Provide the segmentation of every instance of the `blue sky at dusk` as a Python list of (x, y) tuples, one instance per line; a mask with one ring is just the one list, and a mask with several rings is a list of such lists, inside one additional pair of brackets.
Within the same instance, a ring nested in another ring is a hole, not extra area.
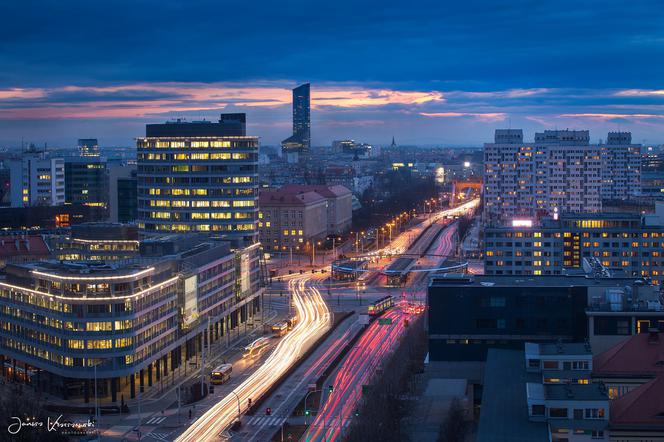
[(0, 31), (0, 145), (17, 146), (21, 140), (70, 147), (81, 137), (98, 137), (102, 145), (133, 145), (133, 138), (144, 133), (144, 124), (174, 117), (214, 119), (219, 112), (247, 112), (250, 134), (261, 136), (264, 144), (275, 144), (290, 135), (290, 89), (302, 82), (312, 82), (312, 134), (314, 145), (329, 144), (333, 139), (350, 138), (381, 144), (389, 143), (393, 134), (401, 144), (478, 145), (491, 139), (495, 127), (523, 127), (529, 140), (539, 130), (558, 127), (590, 129), (592, 139), (604, 138), (609, 130), (630, 130), (637, 142), (664, 143), (664, 3), (657, 1), (438, 1), (392, 2), (345, 1), (329, 2), (295, 1), (25, 1), (4, 3)]

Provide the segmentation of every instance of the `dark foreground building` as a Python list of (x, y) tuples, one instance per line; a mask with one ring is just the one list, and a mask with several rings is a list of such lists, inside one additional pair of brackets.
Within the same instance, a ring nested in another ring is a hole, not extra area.
[(588, 322), (586, 311), (589, 301), (617, 290), (636, 292), (644, 282), (635, 278), (588, 278), (584, 276), (547, 276), (455, 275), (450, 274), (432, 279), (428, 291), (430, 360), (435, 361), (485, 361), (488, 348), (522, 349), (525, 342), (547, 342), (560, 340), (570, 342), (580, 342), (588, 339)]

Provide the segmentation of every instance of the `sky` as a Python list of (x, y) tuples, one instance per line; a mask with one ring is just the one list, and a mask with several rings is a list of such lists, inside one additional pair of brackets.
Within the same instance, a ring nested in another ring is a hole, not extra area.
[(536, 131), (558, 128), (590, 129), (593, 141), (606, 137), (606, 131), (632, 131), (634, 142), (664, 144), (664, 1), (530, 1), (526, 0), (474, 1), (299, 1), (160, 0), (38, 1), (25, 0), (3, 3), (0, 31), (0, 146), (15, 147), (23, 141), (72, 148), (78, 138), (98, 138), (101, 146), (134, 146), (134, 138), (144, 135), (145, 124), (176, 118), (216, 120), (221, 112), (247, 112), (249, 134), (260, 136), (263, 144), (276, 145), (291, 134), (291, 88), (308, 81), (312, 86), (312, 144), (329, 145), (332, 140), (350, 138), (376, 144), (390, 144), (393, 135), (399, 144), (444, 145), (479, 145), (492, 140), (494, 128), (524, 128), (525, 139), (533, 139)]

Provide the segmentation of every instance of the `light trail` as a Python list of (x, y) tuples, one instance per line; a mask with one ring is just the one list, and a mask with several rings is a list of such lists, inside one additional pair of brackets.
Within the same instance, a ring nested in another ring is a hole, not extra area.
[(293, 275), (289, 282), (289, 289), (293, 294), (293, 302), (299, 319), (292, 331), (282, 338), (273, 351), (263, 364), (241, 384), (207, 411), (175, 440), (179, 442), (199, 442), (216, 440), (219, 434), (232, 424), (238, 416), (238, 400), (235, 395), (239, 398), (241, 406), (247, 403), (248, 399), (256, 400), (264, 394), (282, 374), (286, 372), (298, 359), (331, 325), (331, 314), (321, 294), (315, 285), (311, 283), (311, 279), (323, 277), (309, 274)]
[(330, 395), (302, 440), (309, 442), (320, 441), (332, 441), (342, 437), (343, 429), (349, 424), (362, 396), (362, 385), (368, 385), (380, 364), (388, 353), (392, 350), (405, 329), (403, 320), (409, 316), (397, 308), (393, 308), (381, 317), (392, 320), (392, 325), (380, 325), (378, 321), (374, 321), (364, 333), (350, 352), (336, 374), (332, 383), (334, 390)]

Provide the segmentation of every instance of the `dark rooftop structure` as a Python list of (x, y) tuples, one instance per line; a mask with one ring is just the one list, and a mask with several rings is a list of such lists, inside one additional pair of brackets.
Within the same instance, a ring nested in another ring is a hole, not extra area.
[(146, 137), (216, 137), (239, 136), (246, 136), (246, 115), (243, 113), (234, 113), (232, 114), (221, 114), (218, 122), (213, 122), (205, 120), (187, 122), (179, 119), (161, 124), (150, 124), (146, 125)]
[(527, 373), (525, 368), (523, 351), (515, 350), (489, 349), (485, 371), (484, 388), (482, 398), (482, 406), (476, 441), (481, 442), (544, 442), (549, 440), (549, 436), (546, 422), (530, 422), (524, 385), (528, 382), (538, 382), (542, 380), (537, 373)]

